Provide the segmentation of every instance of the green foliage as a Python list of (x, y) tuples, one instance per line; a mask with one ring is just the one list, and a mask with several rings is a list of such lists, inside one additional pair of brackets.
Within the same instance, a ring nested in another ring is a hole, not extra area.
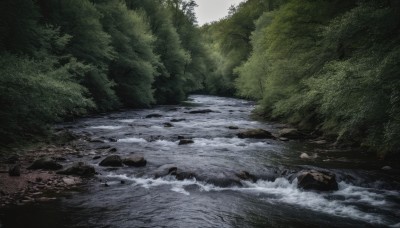
[(86, 89), (74, 82), (74, 78), (85, 71), (85, 66), (75, 61), (69, 63), (59, 68), (57, 61), (49, 59), (39, 60), (33, 60), (27, 57), (21, 57), (3, 52), (0, 56), (0, 64), (2, 67), (0, 71), (0, 104), (2, 108), (0, 112), (0, 138), (2, 142), (10, 143), (14, 142), (22, 137), (28, 137), (32, 134), (39, 134), (46, 130), (47, 123), (60, 120), (67, 116), (81, 115), (94, 106), (93, 102), (85, 97)]
[(116, 91), (122, 102), (126, 105), (132, 107), (147, 106), (154, 103), (152, 84), (157, 73), (157, 66), (160, 65), (159, 58), (154, 52), (154, 45), (155, 39), (150, 30), (149, 26), (142, 13), (138, 13), (127, 9), (125, 3), (117, 0), (105, 1), (97, 6), (104, 16), (101, 21), (106, 32), (112, 36), (112, 44), (117, 54), (115, 59), (110, 66), (110, 76), (117, 84)]
[(253, 49), (249, 58), (234, 71), (240, 76), (235, 80), (239, 95), (259, 100), (263, 114), (270, 118), (283, 120), (307, 129), (319, 129), (327, 135), (336, 136), (338, 142), (364, 146), (380, 152), (380, 156), (398, 151), (400, 139), (399, 122), (399, 88), (400, 37), (399, 33), (400, 19), (400, 6), (393, 1), (326, 1), (322, 0), (312, 1), (301, 1), (292, 0), (272, 12), (266, 12), (256, 21), (256, 28), (250, 37)]
[(127, 4), (130, 9), (142, 10), (146, 13), (152, 33), (156, 36), (155, 47), (155, 52), (160, 58), (160, 63), (157, 69), (159, 75), (156, 79), (153, 85), (155, 90), (155, 98), (158, 104), (167, 104), (176, 103), (184, 99), (186, 95), (184, 87), (185, 83), (185, 66), (190, 63), (191, 59), (190, 54), (183, 49), (179, 35), (173, 24), (171, 12), (165, 5), (156, 0), (140, 1), (142, 0), (126, 0)]
[(237, 75), (234, 69), (244, 61), (247, 59), (252, 49), (250, 38), (251, 34), (255, 29), (254, 21), (256, 20), (266, 11), (272, 10), (279, 5), (281, 1), (275, 1), (271, 0), (267, 1), (255, 0), (249, 0), (232, 9), (231, 10), (231, 15), (213, 24), (204, 26), (203, 31), (206, 35), (206, 39), (209, 43), (209, 49), (215, 53), (211, 55), (219, 67), (215, 70), (213, 74), (209, 74), (207, 80), (207, 88), (213, 93), (224, 95), (234, 95), (236, 91), (235, 82)]
[(111, 36), (105, 32), (100, 22), (102, 15), (97, 10), (94, 4), (87, 0), (71, 0), (67, 1), (53, 0), (45, 1), (41, 4), (42, 10), (50, 9), (48, 14), (45, 19), (48, 22), (60, 26), (62, 32), (72, 36), (65, 54), (71, 54), (79, 60), (89, 65), (90, 69), (85, 77), (80, 83), (87, 87), (97, 106), (100, 111), (115, 109), (119, 104), (117, 97), (113, 89), (114, 83), (108, 79), (107, 74), (109, 62), (115, 58), (115, 52), (111, 44)]

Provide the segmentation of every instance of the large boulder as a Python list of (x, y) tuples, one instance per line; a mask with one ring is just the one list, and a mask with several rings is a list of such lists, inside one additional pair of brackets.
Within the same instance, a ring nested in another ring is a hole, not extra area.
[(298, 181), (297, 187), (306, 190), (327, 191), (334, 191), (338, 190), (338, 183), (337, 183), (335, 175), (332, 173), (325, 172), (319, 171), (312, 170), (308, 171), (301, 171), (297, 177)]
[(154, 177), (157, 178), (158, 178), (170, 175), (176, 175), (178, 170), (176, 165), (174, 164), (167, 164), (162, 166), (161, 166), (154, 171)]
[(281, 129), (278, 134), (280, 138), (292, 139), (296, 140), (297, 139), (301, 139), (305, 138), (305, 134), (304, 134), (300, 132), (296, 129), (292, 128), (283, 128), (285, 129)]
[(178, 170), (176, 173), (176, 179), (179, 180), (191, 179), (196, 178), (196, 174), (192, 172), (188, 171), (182, 171)]
[(40, 158), (42, 159), (35, 160), (32, 165), (28, 167), (28, 169), (37, 170), (37, 169), (50, 170), (57, 170), (62, 169), (62, 165), (57, 163), (57, 162), (50, 158)]
[(186, 121), (186, 119), (182, 119), (184, 118), (180, 119), (171, 119), (171, 122), (179, 122)]
[(107, 157), (98, 164), (101, 166), (106, 166), (115, 167), (119, 167), (123, 166), (122, 159), (121, 160), (120, 156), (116, 155), (112, 155)]
[(148, 115), (144, 118), (159, 118), (163, 116), (160, 114), (150, 114)]
[(235, 174), (235, 175), (242, 180), (250, 181), (254, 182), (257, 181), (257, 177), (253, 175), (246, 171), (241, 171)]
[(251, 129), (246, 131), (238, 133), (237, 136), (240, 138), (247, 138), (264, 139), (275, 139), (275, 138), (271, 133), (271, 132), (261, 129)]
[(123, 164), (128, 165), (126, 166), (139, 167), (146, 166), (147, 162), (144, 158), (143, 156), (139, 155), (133, 155), (131, 156), (122, 160)]
[(206, 174), (208, 175), (204, 177), (201, 177), (200, 175), (199, 180), (204, 181), (208, 183), (212, 184), (219, 187), (227, 187), (238, 186), (242, 186), (241, 180), (243, 180), (241, 178), (237, 176), (234, 172), (226, 171), (222, 171), (222, 172)]
[(193, 144), (195, 142), (191, 139), (182, 139), (179, 141), (179, 145)]
[(94, 167), (87, 165), (82, 162), (79, 162), (70, 167), (65, 170), (57, 172), (57, 174), (70, 175), (85, 177), (89, 177), (94, 176), (96, 172), (95, 171)]
[(204, 109), (202, 110), (195, 110), (187, 112), (190, 114), (203, 114), (213, 112), (212, 110), (208, 109)]

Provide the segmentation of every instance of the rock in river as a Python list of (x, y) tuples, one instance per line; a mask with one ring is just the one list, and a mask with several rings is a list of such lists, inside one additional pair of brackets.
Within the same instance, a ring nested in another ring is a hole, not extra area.
[(203, 114), (213, 112), (212, 110), (208, 109), (204, 109), (202, 110), (195, 110), (187, 112), (190, 114)]
[(58, 174), (71, 175), (79, 176), (84, 177), (90, 177), (94, 175), (95, 175), (95, 170), (93, 166), (87, 165), (82, 162), (79, 162), (70, 167), (65, 170), (57, 172)]
[(62, 165), (57, 163), (57, 162), (50, 158), (40, 158), (42, 159), (35, 160), (31, 166), (27, 168), (29, 169), (38, 170), (36, 169), (51, 170), (58, 170), (62, 168)]
[(264, 139), (275, 139), (275, 137), (268, 131), (261, 129), (251, 129), (237, 134), (238, 137), (241, 138), (247, 138)]
[(106, 166), (117, 167), (121, 167), (123, 163), (122, 162), (122, 158), (121, 160), (120, 156), (116, 155), (112, 155), (107, 157), (98, 164), (101, 166)]
[(177, 171), (177, 166), (173, 164), (167, 164), (162, 166), (161, 166), (154, 171), (154, 177), (157, 178), (158, 178), (170, 175), (176, 175)]
[(182, 139), (179, 141), (179, 145), (193, 144), (195, 142), (191, 139)]
[(302, 189), (307, 190), (328, 191), (333, 191), (338, 190), (338, 183), (336, 182), (336, 178), (334, 174), (332, 173), (325, 172), (319, 171), (312, 170), (308, 171), (301, 171), (297, 177), (298, 181), (298, 182), (297, 186)]
[(147, 162), (144, 158), (143, 156), (139, 155), (133, 155), (127, 158), (123, 159), (123, 164), (128, 165), (126, 166), (139, 167), (146, 166)]
[(285, 129), (281, 129), (278, 134), (280, 135), (278, 136), (282, 138), (293, 139), (302, 139), (306, 136), (304, 134), (300, 132), (296, 129), (292, 128), (283, 128)]
[(144, 118), (159, 118), (163, 116), (160, 114), (150, 114), (148, 115)]

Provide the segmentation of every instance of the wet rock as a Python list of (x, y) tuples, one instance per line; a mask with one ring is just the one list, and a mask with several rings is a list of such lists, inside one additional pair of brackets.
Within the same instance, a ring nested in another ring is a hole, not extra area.
[(235, 174), (236, 176), (242, 180), (246, 180), (253, 181), (253, 182), (257, 181), (257, 180), (256, 176), (253, 175), (246, 171), (240, 171), (240, 172)]
[(334, 174), (332, 173), (325, 172), (319, 171), (312, 170), (308, 171), (301, 171), (297, 177), (298, 181), (297, 187), (306, 190), (328, 191), (334, 191), (338, 190), (338, 183), (336, 182), (336, 178)]
[(89, 139), (89, 142), (96, 143), (104, 143), (106, 142), (102, 139), (98, 138), (93, 138)]
[(87, 165), (82, 162), (79, 162), (70, 167), (65, 170), (57, 172), (57, 174), (70, 175), (72, 175), (84, 177), (90, 177), (95, 175), (95, 170), (93, 166)]
[(101, 150), (102, 149), (108, 149), (112, 147), (109, 145), (105, 145), (103, 146), (98, 147), (96, 148)]
[(177, 166), (174, 164), (167, 164), (162, 166), (161, 166), (154, 171), (154, 177), (157, 178), (158, 178), (170, 175), (176, 175), (177, 171)]
[(271, 132), (261, 129), (251, 129), (237, 134), (238, 137), (241, 138), (247, 138), (264, 139), (275, 139), (275, 138), (271, 133)]
[(107, 151), (110, 153), (118, 152), (117, 151), (117, 149), (115, 148), (111, 148)]
[(183, 145), (192, 144), (195, 142), (191, 139), (182, 139), (179, 141), (179, 145)]
[(93, 159), (94, 160), (100, 159), (102, 157), (100, 156), (94, 156)]
[(185, 137), (183, 136), (178, 136), (176, 137), (180, 140), (185, 139)]
[(187, 112), (190, 114), (204, 114), (214, 112), (212, 110), (208, 109), (204, 109), (202, 110), (195, 110)]
[(387, 171), (392, 170), (392, 167), (388, 166), (385, 166), (381, 168), (382, 170)]
[(295, 139), (301, 139), (305, 138), (305, 135), (297, 130), (298, 129), (290, 128), (283, 128), (285, 129), (281, 129), (278, 134), (280, 138), (281, 137), (291, 139), (297, 140)]
[(144, 118), (159, 118), (163, 116), (160, 114), (150, 114), (148, 115)]
[(16, 177), (21, 175), (20, 170), (20, 166), (18, 165), (14, 165), (10, 167), (8, 171), (9, 176), (11, 176)]
[[(241, 186), (242, 186), (241, 180), (235, 173), (231, 172), (219, 172), (221, 173), (211, 174), (211, 176), (205, 177), (203, 181), (212, 184), (216, 186), (222, 187)], [(200, 177), (198, 178), (201, 180), (204, 178)]]
[(116, 155), (112, 155), (107, 157), (98, 164), (101, 166), (106, 166), (117, 167), (121, 167), (122, 165), (122, 158), (121, 160), (120, 156)]
[(186, 119), (171, 119), (171, 122), (179, 122), (186, 121)]
[(301, 159), (315, 159), (319, 156), (316, 154), (314, 154), (311, 156), (306, 153), (302, 153), (300, 156)]
[(227, 128), (232, 130), (236, 130), (240, 128), (237, 126), (228, 126)]
[(76, 183), (75, 179), (73, 178), (63, 178), (62, 181), (67, 185), (75, 185)]
[(57, 162), (50, 158), (40, 158), (42, 159), (35, 160), (33, 163), (28, 169), (35, 170), (39, 169), (48, 170), (57, 170), (62, 169), (62, 165), (57, 163)]
[(163, 123), (164, 127), (169, 128), (169, 127), (173, 127), (173, 124), (169, 123), (164, 123), (164, 125)]
[(179, 170), (176, 174), (176, 179), (179, 180), (191, 179), (196, 178), (196, 174), (192, 172), (180, 171)]
[(133, 155), (131, 156), (122, 160), (123, 164), (128, 165), (126, 166), (139, 167), (146, 166), (147, 162), (144, 158), (143, 156), (139, 155)]

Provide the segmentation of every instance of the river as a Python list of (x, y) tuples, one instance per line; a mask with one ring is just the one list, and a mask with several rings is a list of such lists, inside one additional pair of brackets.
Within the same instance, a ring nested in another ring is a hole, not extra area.
[[(131, 110), (82, 119), (62, 125), (75, 133), (89, 135), (93, 138), (104, 139), (106, 144), (117, 149), (114, 153), (123, 157), (132, 154), (141, 154), (147, 159), (147, 166), (139, 168), (125, 167), (113, 169), (98, 166), (99, 161), (91, 158), (100, 151), (103, 157), (107, 155), (105, 150), (95, 150), (105, 144), (98, 142), (86, 142), (87, 152), (83, 157), (68, 157), (67, 164), (82, 160), (94, 166), (99, 174), (87, 183), (78, 191), (66, 193), (64, 197), (52, 202), (27, 205), (8, 209), (0, 213), (0, 227), (186, 227), (369, 227), (400, 227), (400, 202), (399, 183), (380, 170), (381, 164), (376, 164), (365, 154), (354, 155), (348, 152), (338, 151), (327, 151), (322, 147), (309, 142), (250, 139), (240, 139), (235, 135), (243, 129), (262, 128), (276, 133), (281, 125), (256, 121), (250, 118), (250, 114), (254, 107), (254, 103), (238, 99), (198, 95), (193, 95), (185, 105), (173, 106), (158, 106), (151, 109)], [(290, 180), (290, 174), (304, 169), (314, 169), (325, 170), (335, 173), (339, 186), (339, 191), (321, 193), (297, 189), (297, 180)], [(166, 164), (173, 164), (179, 169), (195, 173), (197, 178), (187, 179), (181, 181), (172, 176), (155, 179), (153, 174), (155, 169)], [(231, 173), (246, 171), (258, 177), (257, 182), (243, 181), (232, 186), (226, 179)], [(178, 145), (178, 136), (193, 138), (194, 144)], [(190, 114), (190, 110), (211, 109), (209, 113)], [(314, 159), (301, 159), (300, 155), (305, 152), (314, 156)], [(144, 118), (150, 114), (161, 114), (154, 118)], [(164, 127), (165, 122), (172, 123), (173, 127)], [(240, 129), (230, 129), (229, 126), (235, 126)], [(179, 122), (170, 122), (173, 118)]]

